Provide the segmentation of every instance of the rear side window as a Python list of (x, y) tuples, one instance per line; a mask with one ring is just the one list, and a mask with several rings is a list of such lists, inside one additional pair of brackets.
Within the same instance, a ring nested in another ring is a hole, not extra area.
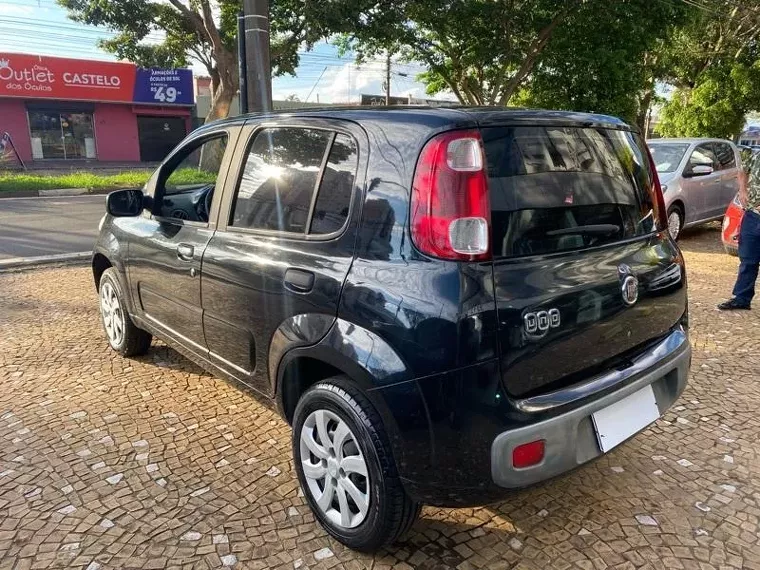
[(341, 230), (348, 216), (350, 201), (354, 186), (354, 181), (357, 164), (357, 151), (354, 141), (348, 136), (344, 134), (337, 134), (332, 145), (319, 189), (311, 225), (310, 234), (328, 234)]
[(492, 222), (492, 244), (495, 257), (525, 256), (581, 249), (651, 233), (655, 228), (654, 195), (647, 156), (643, 142), (631, 132), (598, 128), (564, 127), (494, 127), (482, 129), (488, 172)]
[(298, 234), (330, 234), (342, 229), (348, 217), (357, 161), (356, 145), (350, 136), (328, 130), (293, 127), (265, 128), (258, 132), (250, 145), (230, 217), (230, 227)]
[(244, 228), (295, 233), (305, 233), (313, 194), (316, 190), (324, 157), (333, 135), (331, 131), (297, 128), (269, 128), (257, 133), (249, 150), (242, 177), (240, 181), (231, 219), (231, 226)]
[(735, 168), (736, 166), (735, 154), (732, 146), (727, 143), (722, 143), (713, 143), (713, 147), (716, 157), (721, 169), (728, 169)]

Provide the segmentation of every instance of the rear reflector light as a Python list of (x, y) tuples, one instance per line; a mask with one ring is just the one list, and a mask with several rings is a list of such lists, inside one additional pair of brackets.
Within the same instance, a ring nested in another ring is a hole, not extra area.
[(545, 440), (539, 440), (515, 447), (512, 454), (513, 466), (515, 468), (524, 468), (533, 466), (538, 464), (543, 460), (545, 451)]
[(450, 260), (481, 261), (490, 259), (490, 208), (483, 146), (479, 130), (445, 132), (431, 139), (424, 147), (417, 162), (412, 189), (410, 228), (413, 242), (419, 251), (430, 256)]

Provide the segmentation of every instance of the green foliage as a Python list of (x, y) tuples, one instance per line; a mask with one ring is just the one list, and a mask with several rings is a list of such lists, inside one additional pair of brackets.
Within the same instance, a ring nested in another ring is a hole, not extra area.
[(677, 89), (670, 100), (663, 108), (657, 130), (662, 136), (679, 137), (693, 137), (700, 136), (730, 138), (739, 133), (743, 127), (747, 111), (760, 107), (760, 95), (757, 88), (760, 84), (760, 62), (756, 62), (751, 66), (735, 62), (732, 66), (722, 65), (701, 74), (697, 85), (692, 88), (684, 87)]
[(692, 10), (681, 26), (674, 32), (662, 53), (665, 64), (662, 79), (677, 87), (673, 97), (663, 106), (657, 132), (665, 136), (699, 136), (732, 137), (740, 132), (747, 112), (760, 109), (760, 47), (757, 42), (760, 31), (760, 12), (756, 2), (747, 0), (729, 3), (721, 0), (706, 0), (708, 10)]
[(657, 57), (651, 52), (656, 52), (666, 37), (686, 11), (686, 4), (632, 0), (619, 0), (611, 3), (589, 2), (557, 29), (542, 56), (541, 61), (520, 95), (520, 103), (527, 106), (601, 113), (617, 116), (631, 123), (636, 123), (639, 117), (642, 91), (653, 86), (653, 67)]
[(505, 104), (533, 69), (554, 32), (570, 16), (579, 10), (586, 0), (571, 0), (561, 3), (550, 0), (379, 0), (362, 6), (363, 18), (345, 29), (339, 45), (344, 51), (351, 49), (359, 53), (359, 60), (388, 52), (400, 54), (403, 59), (423, 62), (429, 69), (420, 77), (426, 84), (429, 95), (445, 89), (453, 91), (461, 102), (471, 104)]
[(138, 188), (143, 186), (151, 175), (150, 171), (135, 170), (111, 175), (102, 175), (91, 172), (76, 172), (58, 175), (46, 175), (17, 172), (0, 172), (0, 192), (26, 190), (40, 190), (68, 188), (106, 189), (129, 188)]

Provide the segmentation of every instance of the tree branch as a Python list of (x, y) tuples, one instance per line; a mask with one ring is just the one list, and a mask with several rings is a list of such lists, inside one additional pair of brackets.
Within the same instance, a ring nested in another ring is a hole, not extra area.
[(198, 13), (185, 6), (180, 0), (168, 0), (172, 6), (173, 6), (183, 15), (198, 34), (209, 41), (211, 40), (206, 29), (205, 28), (203, 20)]
[(548, 42), (557, 26), (574, 10), (580, 6), (581, 0), (576, 0), (575, 2), (570, 3), (553, 18), (549, 24), (542, 29), (528, 50), (527, 56), (517, 71), (510, 79), (502, 90), (501, 95), (498, 101), (497, 105), (505, 105), (516, 89), (532, 70), (540, 54), (543, 50)]

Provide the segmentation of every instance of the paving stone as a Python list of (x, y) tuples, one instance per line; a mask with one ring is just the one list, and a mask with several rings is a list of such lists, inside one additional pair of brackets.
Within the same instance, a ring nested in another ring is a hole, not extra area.
[(507, 500), (481, 508), (445, 509), (427, 507), (407, 535), (374, 556), (350, 552), (319, 528), (297, 483), (290, 456), (290, 428), (272, 410), (244, 391), (208, 374), (156, 340), (146, 356), (127, 360), (107, 348), (97, 311), (98, 304), (89, 268), (69, 267), (0, 274), (0, 442), (0, 549), (0, 570), (70, 567), (91, 570), (118, 568), (179, 568), (340, 569), (504, 570), (636, 568), (640, 570), (679, 568), (690, 570), (760, 568), (760, 462), (756, 442), (760, 441), (760, 351), (756, 311), (728, 315), (713, 308), (730, 293), (738, 263), (721, 251), (718, 223), (685, 232), (680, 242), (689, 270), (691, 338), (694, 362), (688, 387), (674, 410), (605, 457), (541, 485), (512, 494)]

